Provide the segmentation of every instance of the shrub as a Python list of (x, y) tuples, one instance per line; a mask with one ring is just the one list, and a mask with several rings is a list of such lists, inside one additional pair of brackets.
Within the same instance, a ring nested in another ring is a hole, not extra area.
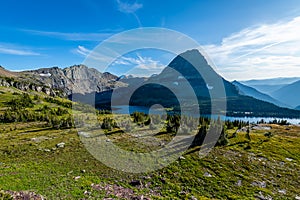
[(11, 109), (16, 110), (17, 110), (30, 107), (31, 109), (34, 105), (34, 104), (32, 100), (28, 94), (26, 93), (21, 94), (23, 95), (17, 96), (19, 97), (12, 99), (9, 103), (8, 101), (8, 105), (9, 105)]
[(167, 132), (171, 133), (176, 132), (177, 132), (180, 126), (180, 116), (178, 115), (168, 115), (167, 118), (167, 123), (166, 128)]
[(103, 129), (111, 131), (112, 129), (117, 127), (117, 125), (115, 121), (115, 120), (112, 119), (108, 117), (105, 117), (103, 120), (101, 127)]

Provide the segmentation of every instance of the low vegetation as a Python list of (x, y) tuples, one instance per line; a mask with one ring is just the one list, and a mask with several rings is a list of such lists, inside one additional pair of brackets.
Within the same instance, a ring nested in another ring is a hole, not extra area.
[[(300, 126), (263, 123), (257, 126), (251, 125), (240, 121), (226, 122), (224, 128), (220, 126), (219, 118), (212, 122), (205, 118), (200, 118), (197, 122), (186, 117), (172, 116), (150, 116), (140, 113), (133, 113), (130, 119), (136, 126), (130, 126), (124, 119), (121, 125), (113, 118), (109, 111), (95, 111), (94, 115), (87, 113), (93, 109), (87, 106), (76, 105), (75, 113), (78, 117), (79, 122), (84, 126), (84, 122), (95, 122), (92, 126), (104, 129), (107, 138), (107, 142), (111, 142), (125, 150), (139, 152), (148, 152), (154, 149), (160, 149), (174, 137), (176, 131), (187, 133), (196, 125), (200, 124), (193, 143), (189, 149), (176, 161), (167, 167), (153, 172), (138, 174), (130, 174), (112, 169), (107, 167), (97, 160), (88, 152), (79, 138), (77, 129), (73, 129), (74, 123), (72, 117), (71, 102), (67, 100), (58, 98), (51, 98), (32, 92), (23, 93), (15, 89), (7, 88), (0, 88), (0, 189), (0, 199), (17, 199), (22, 195), (34, 199), (102, 199), (106, 198), (123, 199), (256, 199), (292, 199), (299, 198), (300, 156), (299, 152), (300, 140)], [(204, 137), (208, 134), (207, 130), (212, 127), (222, 130), (216, 147), (205, 157), (201, 158), (199, 153)], [(164, 120), (164, 126), (159, 132), (144, 139), (149, 130), (155, 129), (151, 124), (157, 125)], [(120, 126), (132, 130), (133, 134), (129, 134), (125, 131), (120, 131)], [(24, 106), (16, 106), (17, 102), (23, 102)], [(64, 120), (71, 122), (63, 125)], [(30, 115), (39, 117), (30, 119)], [(184, 126), (179, 126), (180, 122), (184, 122)]]

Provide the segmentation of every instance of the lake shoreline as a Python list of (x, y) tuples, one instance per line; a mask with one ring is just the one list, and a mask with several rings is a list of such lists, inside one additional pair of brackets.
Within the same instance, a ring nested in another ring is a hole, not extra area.
[[(263, 120), (265, 123), (271, 122), (275, 120), (279, 121), (284, 120), (291, 124), (296, 125), (300, 124), (300, 118), (293, 118), (279, 117), (261, 116), (263, 117), (257, 116), (243, 116), (223, 115), (210, 115), (205, 114), (201, 115), (201, 116), (209, 118), (213, 118), (217, 119), (220, 116), (221, 116), (221, 119), (225, 121), (225, 120), (234, 121), (236, 120), (241, 121), (252, 123), (256, 123)], [(131, 114), (134, 112), (138, 112), (149, 113), (149, 109), (148, 107), (140, 106), (129, 106), (122, 105), (120, 106), (116, 106), (112, 107), (112, 112), (116, 114)], [(153, 114), (158, 114), (162, 115), (168, 113), (164, 110), (160, 109), (151, 109), (150, 113)]]

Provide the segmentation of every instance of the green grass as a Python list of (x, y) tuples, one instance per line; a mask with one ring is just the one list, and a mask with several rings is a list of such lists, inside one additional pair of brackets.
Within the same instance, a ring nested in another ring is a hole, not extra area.
[[(147, 174), (127, 174), (108, 168), (92, 157), (86, 150), (80, 141), (75, 130), (54, 130), (44, 128), (37, 124), (31, 127), (0, 134), (0, 155), (1, 159), (0, 172), (0, 184), (2, 190), (31, 190), (43, 195), (50, 199), (77, 199), (86, 197), (83, 191), (92, 191), (90, 198), (96, 199), (105, 196), (105, 191), (95, 191), (91, 189), (91, 185), (100, 183), (121, 185), (135, 190), (137, 194), (146, 194), (153, 190), (159, 194), (151, 197), (153, 198), (188, 199), (192, 196), (200, 198), (205, 197), (219, 199), (251, 199), (261, 191), (265, 195), (269, 195), (275, 198), (293, 198), (300, 193), (299, 184), (299, 149), (300, 141), (299, 136), (294, 136), (295, 132), (300, 131), (300, 127), (292, 127), (293, 137), (286, 133), (282, 136), (283, 127), (275, 126), (272, 131), (275, 135), (269, 139), (259, 132), (251, 132), (250, 150), (244, 150), (246, 145), (244, 133), (239, 133), (237, 138), (230, 139), (230, 146), (215, 148), (206, 158), (200, 159), (198, 155), (198, 148), (191, 149), (183, 156), (187, 159), (178, 161), (163, 169)], [(133, 179), (139, 179), (146, 183), (151, 183), (148, 188), (137, 189), (128, 184)], [(136, 150), (131, 144), (129, 136), (120, 147), (125, 149)], [(256, 181), (266, 181), (266, 188), (261, 188), (251, 185)], [(119, 134), (109, 137), (118, 144), (124, 136)], [(58, 150), (55, 145), (63, 141), (66, 147)], [(287, 189), (286, 195), (278, 194), (278, 189)], [(205, 172), (209, 173), (213, 177), (204, 177)], [(241, 186), (236, 185), (239, 179), (243, 182)], [(143, 180), (144, 176), (150, 176), (150, 180)], [(73, 178), (77, 176), (82, 176), (77, 181)], [(37, 142), (32, 138), (42, 138)], [(23, 124), (15, 124), (17, 128)], [(292, 158), (292, 162), (285, 159)], [(43, 139), (42, 135), (48, 137)], [(49, 148), (50, 152), (44, 150)]]

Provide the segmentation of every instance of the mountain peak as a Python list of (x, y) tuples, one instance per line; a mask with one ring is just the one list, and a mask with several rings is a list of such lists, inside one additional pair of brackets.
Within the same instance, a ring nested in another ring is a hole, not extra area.
[(191, 62), (195, 62), (194, 61), (205, 63), (207, 66), (208, 64), (206, 58), (204, 57), (198, 49), (191, 49), (193, 50), (188, 50), (178, 55), (181, 57)]
[(66, 68), (72, 68), (70, 69), (77, 68), (88, 69), (88, 67), (87, 66), (82, 64), (77, 64), (79, 65), (73, 65), (69, 67)]
[(201, 56), (201, 54), (198, 49), (191, 49), (189, 50), (188, 50), (180, 54), (180, 55), (189, 54), (189, 55), (196, 54), (200, 54)]
[(191, 49), (193, 50), (188, 50), (180, 54), (174, 58), (168, 66), (168, 67), (172, 68), (181, 73), (188, 70), (190, 75), (196, 73), (193, 71), (198, 70), (199, 72), (199, 69), (204, 70), (207, 72), (211, 73), (215, 73), (215, 72), (211, 66), (208, 63), (205, 57), (196, 49)]

